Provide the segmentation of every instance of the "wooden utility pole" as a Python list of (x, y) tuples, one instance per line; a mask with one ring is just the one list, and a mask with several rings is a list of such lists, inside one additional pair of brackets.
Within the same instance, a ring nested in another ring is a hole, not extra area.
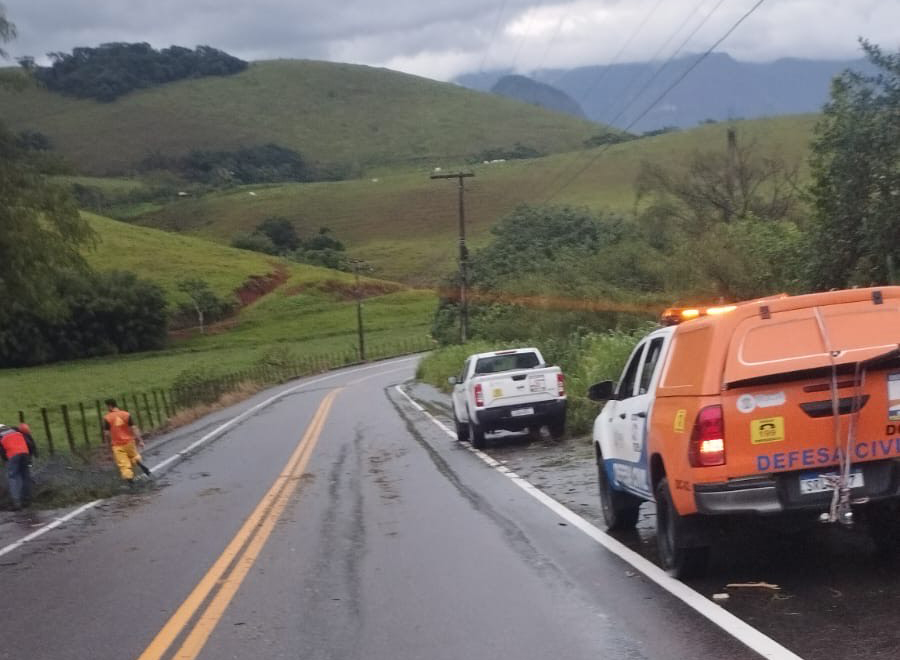
[(360, 282), (359, 268), (360, 264), (359, 260), (353, 259), (351, 262), (353, 267), (353, 271), (355, 275), (355, 291), (357, 318), (358, 344), (359, 360), (364, 363), (366, 359), (363, 319), (362, 312), (362, 294)]
[(458, 206), (459, 228), (459, 263), (460, 285), (460, 336), (463, 343), (467, 342), (468, 330), (467, 278), (467, 266), (468, 256), (466, 244), (464, 199), (464, 179), (475, 176), (470, 171), (444, 174), (432, 174), (430, 179), (458, 179)]

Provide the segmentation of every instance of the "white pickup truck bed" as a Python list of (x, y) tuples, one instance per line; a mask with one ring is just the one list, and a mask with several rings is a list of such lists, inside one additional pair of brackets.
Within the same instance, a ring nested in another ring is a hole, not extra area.
[(547, 424), (552, 435), (559, 438), (565, 431), (566, 400), (563, 374), (558, 366), (545, 366), (543, 357), (536, 348), (523, 348), (472, 355), (468, 358), (459, 376), (450, 380), (454, 384), (453, 407), (458, 439), (463, 440), (471, 438), (473, 445), (480, 448), (484, 445), (484, 434), (496, 430), (514, 431), (538, 428)]

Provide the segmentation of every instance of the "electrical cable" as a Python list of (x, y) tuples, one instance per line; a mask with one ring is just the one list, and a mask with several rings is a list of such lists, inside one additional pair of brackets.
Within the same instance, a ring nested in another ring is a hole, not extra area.
[[(679, 76), (668, 86), (634, 119), (624, 128), (626, 132), (642, 119), (695, 69), (748, 18), (767, 0), (758, 0), (755, 4), (746, 12), (718, 39), (702, 54)], [(542, 201), (546, 204), (562, 191), (599, 159), (612, 145), (608, 144), (599, 150), (592, 158), (561, 186), (555, 190)]]

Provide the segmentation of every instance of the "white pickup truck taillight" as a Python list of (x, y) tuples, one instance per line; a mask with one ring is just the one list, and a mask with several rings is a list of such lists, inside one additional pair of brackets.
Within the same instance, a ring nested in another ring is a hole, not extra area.
[(561, 397), (565, 396), (566, 393), (565, 388), (565, 378), (563, 373), (557, 373), (557, 386), (558, 396)]
[(476, 407), (484, 407), (484, 397), (482, 385), (480, 383), (476, 383), (474, 387), (474, 398)]

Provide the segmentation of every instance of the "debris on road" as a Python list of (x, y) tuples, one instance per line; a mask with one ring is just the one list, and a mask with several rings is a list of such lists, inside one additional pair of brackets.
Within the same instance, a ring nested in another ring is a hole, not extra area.
[(727, 601), (730, 597), (731, 596), (727, 593), (715, 593), (717, 594), (713, 594), (712, 599), (717, 602)]
[(777, 591), (781, 591), (781, 586), (764, 582), (749, 582), (747, 583), (730, 583), (726, 585), (726, 589), (739, 588), (750, 588), (767, 589)]

